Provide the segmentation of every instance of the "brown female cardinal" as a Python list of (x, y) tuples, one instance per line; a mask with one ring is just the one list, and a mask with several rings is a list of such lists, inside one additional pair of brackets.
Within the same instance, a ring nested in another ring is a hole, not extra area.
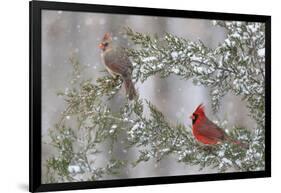
[(219, 142), (228, 141), (235, 144), (239, 145), (242, 147), (246, 148), (248, 146), (247, 145), (231, 138), (224, 132), (224, 130), (219, 127), (214, 123), (211, 121), (206, 117), (204, 108), (203, 104), (200, 104), (196, 109), (192, 115), (190, 117), (192, 120), (192, 130), (193, 134), (198, 141), (204, 144), (215, 145), (213, 144), (218, 144)]
[(101, 44), (100, 42), (99, 47), (102, 51), (102, 52), (101, 56), (106, 68), (108, 71), (113, 77), (120, 76), (123, 80), (125, 86), (126, 94), (131, 101), (136, 95), (136, 92), (132, 80), (131, 76), (132, 72), (132, 64), (129, 59), (124, 49), (123, 48), (116, 45), (113, 45), (112, 38), (110, 34), (111, 33), (106, 33), (103, 38)]

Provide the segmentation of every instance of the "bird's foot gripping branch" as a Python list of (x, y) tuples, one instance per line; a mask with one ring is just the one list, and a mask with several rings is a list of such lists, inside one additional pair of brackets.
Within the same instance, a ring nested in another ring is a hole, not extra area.
[[(201, 42), (193, 42), (167, 33), (163, 38), (135, 32), (129, 28), (126, 29), (126, 35), (137, 47), (137, 49), (128, 49), (127, 52), (131, 59), (133, 65), (132, 80), (142, 82), (146, 81), (150, 77), (157, 74), (164, 78), (172, 74), (179, 76), (183, 79), (192, 79), (195, 85), (199, 84), (210, 88), (211, 102), (214, 113), (219, 109), (219, 102), (224, 95), (229, 92), (240, 96), (246, 101), (251, 117), (257, 122), (256, 126), (252, 133), (246, 128), (231, 128), (227, 134), (230, 138), (249, 144), (247, 149), (229, 141), (210, 146), (203, 145), (195, 140), (191, 128), (186, 126), (167, 122), (163, 114), (149, 101), (139, 98), (135, 98), (131, 101), (127, 100), (120, 106), (118, 111), (113, 111), (110, 107), (109, 103), (122, 86), (122, 78), (115, 79), (109, 76), (101, 77), (94, 81), (90, 80), (76, 80), (67, 93), (61, 93), (66, 104), (66, 108), (55, 127), (49, 130), (49, 138), (48, 143), (56, 150), (56, 154), (45, 161), (46, 170), (45, 183), (110, 179), (114, 175), (126, 177), (126, 170), (130, 170), (141, 162), (151, 161), (158, 162), (171, 155), (181, 164), (196, 165), (199, 169), (214, 168), (220, 172), (231, 171), (255, 171), (264, 170), (264, 80), (264, 24), (239, 22), (216, 22), (216, 26), (224, 28), (227, 34), (225, 41), (214, 49), (210, 49)], [(133, 159), (127, 155), (132, 149), (137, 150), (139, 154)], [(76, 67), (81, 66), (77, 60), (71, 60), (75, 70), (80, 70)], [(149, 116), (144, 115), (144, 108), (148, 108)]]

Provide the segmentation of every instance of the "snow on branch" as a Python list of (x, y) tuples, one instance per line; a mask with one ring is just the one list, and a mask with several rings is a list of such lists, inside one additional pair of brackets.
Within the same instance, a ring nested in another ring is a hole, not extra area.
[(134, 63), (134, 71), (135, 79), (144, 82), (150, 76), (157, 74), (164, 78), (171, 74), (175, 74), (185, 79), (192, 79), (196, 85), (204, 85), (211, 88), (212, 107), (214, 111), (218, 111), (220, 99), (228, 92), (243, 96), (246, 100), (253, 101), (259, 107), (263, 108), (264, 90), (264, 24), (260, 23), (224, 22), (213, 22), (217, 25), (224, 28), (227, 33), (227, 39), (213, 50), (204, 45), (202, 41), (194, 42), (178, 37), (168, 33), (162, 38), (146, 34), (135, 32), (131, 28), (126, 28), (126, 34), (140, 49), (129, 49), (128, 52)]

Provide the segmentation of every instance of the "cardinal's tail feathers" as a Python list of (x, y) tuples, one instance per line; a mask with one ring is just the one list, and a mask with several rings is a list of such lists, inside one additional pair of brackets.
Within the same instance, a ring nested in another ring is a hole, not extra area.
[(127, 97), (128, 95), (129, 100), (132, 100), (136, 95), (136, 91), (133, 83), (131, 79), (125, 79), (124, 82), (126, 93)]
[(227, 137), (226, 139), (232, 143), (238, 145), (243, 148), (248, 149), (249, 145), (249, 144), (242, 142), (238, 140), (235, 140), (228, 136)]

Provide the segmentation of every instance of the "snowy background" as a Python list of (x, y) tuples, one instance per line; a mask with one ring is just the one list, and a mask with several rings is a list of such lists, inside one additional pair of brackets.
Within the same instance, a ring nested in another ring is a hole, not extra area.
[[(126, 38), (121, 35), (122, 28), (127, 26), (136, 31), (142, 32), (155, 33), (161, 36), (166, 32), (174, 34), (181, 37), (195, 41), (199, 39), (212, 48), (225, 39), (225, 33), (221, 28), (212, 26), (210, 20), (157, 17), (120, 15), (112, 14), (101, 14), (59, 11), (42, 11), (42, 135), (43, 139), (46, 137), (48, 129), (52, 127), (57, 122), (61, 112), (65, 109), (65, 104), (61, 97), (56, 96), (58, 91), (62, 91), (67, 92), (67, 87), (70, 85), (69, 80), (71, 76), (72, 68), (69, 62), (69, 57), (75, 55), (81, 63), (87, 66), (86, 72), (83, 76), (77, 78), (94, 78), (106, 75), (105, 69), (101, 61), (98, 45), (106, 32), (112, 32), (114, 41), (124, 46), (131, 46), (126, 44)], [(202, 87), (193, 85), (191, 81), (184, 81), (175, 76), (171, 76), (165, 79), (161, 79), (156, 76), (149, 79), (144, 83), (136, 83), (136, 87), (141, 98), (149, 99), (166, 117), (171, 122), (183, 124), (187, 126), (191, 125), (191, 121), (188, 117), (201, 102), (205, 103), (207, 114), (212, 120), (229, 120), (226, 127), (241, 126), (248, 128), (253, 128), (255, 123), (247, 117), (248, 112), (246, 107), (239, 97), (229, 94), (223, 99), (221, 109), (217, 115), (212, 115), (209, 96), (209, 89)], [(201, 173), (196, 166), (188, 166), (178, 163), (171, 156), (157, 164), (151, 161), (139, 164), (136, 168), (126, 168), (122, 178), (133, 177), (163, 176), (172, 175), (181, 175)], [(42, 153), (43, 165), (45, 159), (54, 153), (52, 148), (46, 144), (42, 144)], [(120, 95), (112, 101), (112, 107), (118, 108), (120, 101), (124, 100), (124, 92), (120, 92)], [(134, 152), (129, 152), (121, 151), (120, 154), (129, 158), (134, 157)], [(216, 170), (209, 169), (202, 171), (207, 173), (216, 172)]]

